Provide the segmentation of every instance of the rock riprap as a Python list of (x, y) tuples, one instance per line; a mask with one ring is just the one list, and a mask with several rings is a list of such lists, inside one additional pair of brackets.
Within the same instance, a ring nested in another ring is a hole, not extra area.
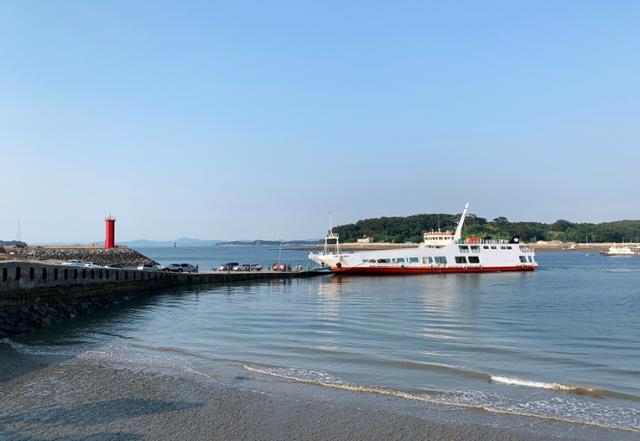
[(127, 267), (145, 264), (158, 264), (156, 262), (133, 249), (127, 248), (115, 248), (111, 249), (97, 248), (64, 248), (42, 247), (25, 247), (11, 249), (12, 254), (8, 257), (19, 259), (48, 260), (57, 260), (61, 261), (70, 260), (80, 260), (89, 262), (93, 262), (99, 265), (119, 264)]

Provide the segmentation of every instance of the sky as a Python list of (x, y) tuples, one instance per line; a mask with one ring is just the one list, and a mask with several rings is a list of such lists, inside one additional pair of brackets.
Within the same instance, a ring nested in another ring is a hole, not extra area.
[(193, 237), (211, 239), (291, 239), (323, 237), (331, 214), (335, 225), (365, 218), (435, 212), (459, 213), (467, 200), (473, 213), (491, 219), (500, 215), (515, 220), (599, 222), (620, 219), (640, 219), (640, 202), (637, 189), (640, 161), (640, 1), (513, 2), (237, 1), (51, 1), (5, 0), (0, 3), (0, 175), (3, 181), (0, 208), (0, 239), (15, 239), (19, 220), (23, 239), (29, 242), (87, 242), (104, 238), (103, 217), (110, 213), (117, 218), (117, 240)]

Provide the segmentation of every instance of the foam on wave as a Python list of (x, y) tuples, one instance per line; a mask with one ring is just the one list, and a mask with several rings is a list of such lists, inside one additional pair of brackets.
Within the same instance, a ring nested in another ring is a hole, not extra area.
[(638, 419), (634, 418), (632, 422), (620, 424), (561, 415), (540, 413), (533, 408), (529, 409), (525, 406), (517, 408), (496, 407), (489, 404), (457, 400), (445, 394), (440, 396), (425, 395), (382, 387), (352, 384), (343, 382), (337, 382), (306, 376), (295, 376), (296, 369), (271, 368), (250, 366), (244, 363), (243, 368), (247, 371), (292, 381), (354, 392), (375, 394), (389, 396), (404, 399), (444, 405), (478, 409), (493, 413), (532, 417), (569, 423), (589, 425), (599, 427), (640, 433), (640, 427), (637, 423)]

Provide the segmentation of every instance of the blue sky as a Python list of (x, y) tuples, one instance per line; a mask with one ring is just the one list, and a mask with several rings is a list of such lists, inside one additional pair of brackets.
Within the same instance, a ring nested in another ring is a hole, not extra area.
[(640, 218), (636, 187), (640, 168), (640, 3), (635, 1), (593, 2), (413, 2), (328, 2), (3, 1), (0, 8), (0, 168), (4, 180), (0, 224), (0, 238), (13, 239), (20, 219), (25, 241), (88, 241), (103, 238), (103, 216), (111, 211), (118, 219), (118, 239), (194, 237), (218, 239), (249, 238), (281, 239), (321, 237), (332, 211), (335, 224), (369, 217), (435, 212), (459, 212), (467, 200), (473, 212), (488, 218), (504, 215), (511, 219), (597, 221)]

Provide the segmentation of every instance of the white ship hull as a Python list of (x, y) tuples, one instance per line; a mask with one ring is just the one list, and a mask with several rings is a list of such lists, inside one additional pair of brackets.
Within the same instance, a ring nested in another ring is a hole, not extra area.
[(310, 259), (322, 266), (329, 266), (333, 271), (366, 274), (380, 273), (387, 274), (412, 273), (492, 272), (509, 271), (533, 271), (537, 266), (534, 250), (516, 244), (488, 242), (487, 243), (471, 244), (456, 243), (440, 248), (425, 248), (421, 247), (386, 250), (364, 251), (337, 254), (311, 253)]

